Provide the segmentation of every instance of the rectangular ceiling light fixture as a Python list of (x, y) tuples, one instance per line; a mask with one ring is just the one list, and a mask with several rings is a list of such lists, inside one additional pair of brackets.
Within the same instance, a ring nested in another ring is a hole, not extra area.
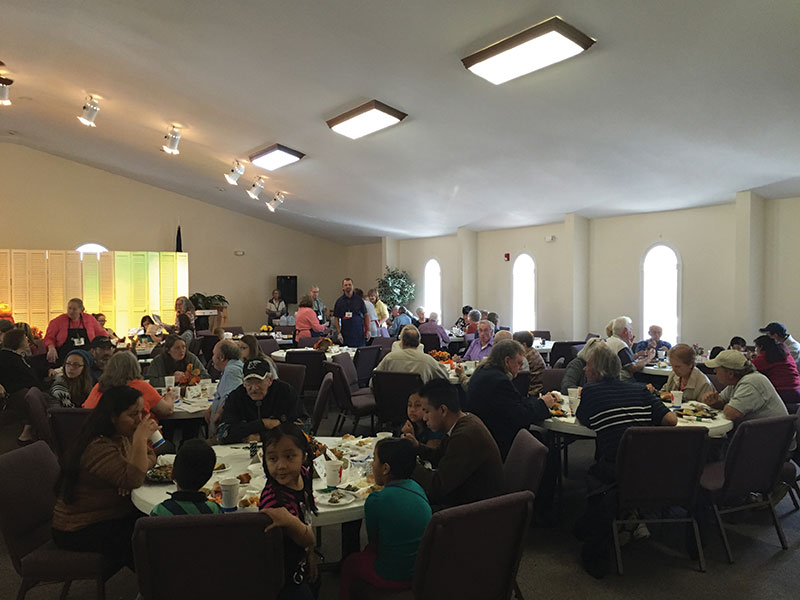
[(400, 122), (408, 115), (374, 99), (345, 113), (327, 121), (327, 124), (333, 131), (352, 139), (356, 139)]
[(287, 165), (298, 161), (305, 156), (303, 153), (277, 143), (269, 147), (250, 156), (250, 160), (253, 165), (267, 170), (272, 171)]
[(498, 42), (463, 59), (464, 66), (475, 74), (497, 85), (572, 57), (586, 50), (596, 41), (562, 20), (557, 15), (522, 32)]

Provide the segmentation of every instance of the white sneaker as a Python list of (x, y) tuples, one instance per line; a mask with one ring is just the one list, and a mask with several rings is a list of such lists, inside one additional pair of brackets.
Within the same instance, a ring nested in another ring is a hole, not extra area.
[(632, 533), (633, 539), (638, 540), (646, 539), (650, 537), (650, 533), (645, 523), (640, 523)]

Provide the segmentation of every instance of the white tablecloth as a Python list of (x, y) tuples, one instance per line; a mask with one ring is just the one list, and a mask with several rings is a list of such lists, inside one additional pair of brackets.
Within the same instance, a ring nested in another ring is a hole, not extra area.
[[(353, 359), (356, 352), (356, 348), (350, 348), (340, 347), (334, 352), (326, 352), (325, 355), (327, 361), (332, 361), (332, 357), (336, 354), (343, 352), (348, 352)], [(279, 350), (272, 353), (269, 357), (278, 362), (285, 362), (287, 350)], [(312, 349), (308, 349), (306, 350), (300, 349), (292, 350), (292, 352), (315, 351)]]

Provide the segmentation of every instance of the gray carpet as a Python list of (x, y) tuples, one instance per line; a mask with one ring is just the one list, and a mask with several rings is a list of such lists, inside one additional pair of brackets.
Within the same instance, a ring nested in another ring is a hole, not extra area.
[[(583, 480), (586, 469), (591, 463), (595, 445), (589, 441), (580, 441), (570, 446), (570, 478), (566, 480), (563, 507), (564, 519), (551, 528), (534, 528), (530, 530), (518, 577), (519, 584), (526, 599), (548, 599), (663, 598), (792, 599), (800, 597), (796, 575), (798, 551), (800, 547), (800, 512), (795, 511), (787, 496), (777, 508), (790, 548), (783, 552), (767, 512), (731, 516), (727, 530), (736, 560), (735, 565), (728, 565), (720, 538), (712, 534), (706, 547), (707, 573), (701, 573), (683, 551), (683, 529), (673, 526), (653, 526), (651, 539), (632, 542), (623, 548), (625, 576), (611, 574), (598, 581), (582, 571), (578, 555), (580, 546), (571, 533), (573, 521), (582, 513)], [(126, 569), (108, 581), (107, 590), (109, 600), (132, 600), (137, 596), (136, 576)], [(11, 564), (4, 545), (0, 543), (0, 600), (15, 598), (19, 580)], [(0, 453), (14, 448), (19, 427), (7, 412), (0, 414)], [(339, 535), (337, 528), (324, 529), (323, 550), (328, 560), (338, 559)], [(338, 599), (338, 576), (327, 571), (323, 576), (322, 600)], [(59, 598), (60, 586), (49, 585), (36, 588), (26, 596), (31, 600)], [(68, 597), (74, 599), (94, 598), (94, 589), (90, 583), (75, 582)], [(322, 434), (329, 433), (334, 418), (329, 418), (323, 423)], [(13, 493), (13, 482), (3, 482), (3, 493)], [(476, 531), (476, 543), (480, 533)]]

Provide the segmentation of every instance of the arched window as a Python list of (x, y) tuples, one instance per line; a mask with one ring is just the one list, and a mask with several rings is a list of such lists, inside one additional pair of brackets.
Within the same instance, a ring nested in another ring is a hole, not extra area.
[(512, 323), (514, 331), (534, 330), (536, 322), (535, 303), (535, 262), (529, 254), (521, 254), (516, 259), (513, 266), (512, 279), (512, 294), (513, 298), (512, 311)]
[(101, 245), (96, 243), (86, 243), (76, 248), (76, 251), (80, 252), (80, 257), (82, 261), (84, 253), (96, 253), (99, 260), (99, 258), (101, 253), (108, 252), (108, 249)]
[(438, 323), (442, 324), (444, 320), (441, 310), (441, 269), (439, 263), (436, 259), (431, 259), (425, 264), (424, 275), (424, 306), (427, 315), (435, 311), (439, 317)]
[(655, 324), (663, 328), (662, 338), (674, 345), (679, 342), (679, 319), (680, 265), (676, 251), (665, 245), (659, 244), (650, 248), (644, 255), (642, 266), (642, 335), (639, 339), (647, 339), (647, 333), (650, 326)]

